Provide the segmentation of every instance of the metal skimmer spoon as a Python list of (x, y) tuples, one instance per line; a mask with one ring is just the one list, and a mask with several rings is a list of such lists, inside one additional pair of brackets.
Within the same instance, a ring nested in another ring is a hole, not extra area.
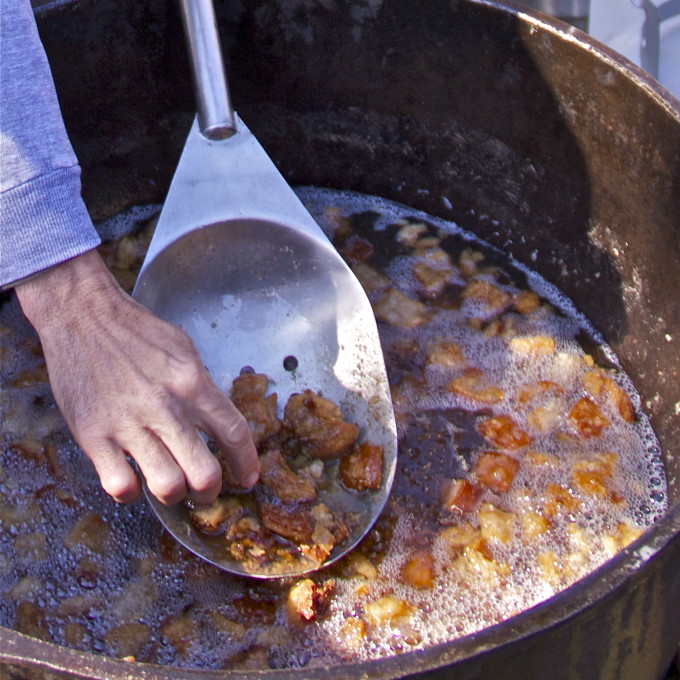
[[(196, 87), (198, 113), (186, 143), (133, 294), (135, 298), (160, 317), (183, 328), (193, 340), (214, 380), (227, 388), (245, 365), (270, 376), (282, 405), (290, 394), (309, 388), (339, 404), (346, 418), (360, 426), (363, 439), (384, 447), (383, 485), (377, 492), (357, 494), (336, 485), (332, 501), (361, 518), (350, 537), (337, 546), (323, 566), (336, 561), (361, 541), (383, 508), (393, 480), (397, 454), (396, 429), (382, 351), (371, 306), (360, 284), (248, 129), (232, 110), (211, 0), (180, 0)], [(170, 533), (188, 549), (226, 571), (258, 578), (298, 575), (316, 570), (317, 566), (251, 573), (191, 525), (184, 505), (166, 507), (146, 491), (149, 502)], [(297, 359), (297, 368), (291, 371), (284, 361), (288, 356)]]

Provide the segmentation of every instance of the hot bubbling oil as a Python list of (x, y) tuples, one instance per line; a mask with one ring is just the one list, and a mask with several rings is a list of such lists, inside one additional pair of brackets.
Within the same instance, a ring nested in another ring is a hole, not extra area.
[[(0, 459), (0, 624), (67, 646), (155, 663), (202, 668), (261, 668), (331, 664), (382, 657), (456, 639), (507, 618), (546, 599), (599, 566), (666, 510), (665, 480), (658, 444), (631, 384), (600, 337), (564, 296), (529, 270), (516, 264), (503, 270), (494, 264), (490, 249), (453, 225), (377, 198), (305, 188), (299, 196), (345, 254), (382, 276), (369, 294), (376, 307), (391, 288), (417, 304), (404, 316), (388, 306), (379, 324), (400, 427), (400, 456), (393, 494), (375, 528), (353, 555), (315, 576), (316, 582), (334, 578), (336, 590), (327, 613), (308, 623), (291, 625), (285, 608), (291, 581), (259, 583), (226, 575), (186, 552), (163, 533), (145, 502), (119, 507), (102, 492), (93, 469), (70, 439), (49, 392), (35, 337), (12, 300), (1, 309), (3, 444)], [(479, 435), (480, 421), (508, 413), (531, 435), (531, 443), (506, 452), (520, 464), (507, 492), (483, 487), (475, 509), (467, 513), (441, 501), (442, 479), (475, 479), (477, 456), (496, 447)], [(581, 341), (587, 337), (612, 381), (631, 398), (635, 419), (625, 420), (610, 399), (598, 401), (601, 416), (609, 423), (597, 436), (575, 437), (569, 409), (584, 396), (584, 376), (598, 369)], [(540, 305), (524, 315), (508, 305), (524, 289), (540, 295)], [(574, 484), (574, 467), (584, 462), (606, 472), (580, 487)], [(481, 290), (501, 291), (505, 303), (495, 308), (485, 297), (465, 294), (473, 280)], [(473, 369), (472, 396), (451, 391), (449, 384)], [(462, 351), (444, 362), (433, 359), (434, 349), (444, 342)], [(408, 575), (408, 565), (424, 556), (425, 582)], [(557, 385), (535, 399), (522, 396), (531, 385)], [(476, 388), (490, 390), (491, 398), (476, 399)], [(432, 276), (433, 285), (424, 288), (422, 272)], [(133, 270), (140, 256), (124, 258)]]

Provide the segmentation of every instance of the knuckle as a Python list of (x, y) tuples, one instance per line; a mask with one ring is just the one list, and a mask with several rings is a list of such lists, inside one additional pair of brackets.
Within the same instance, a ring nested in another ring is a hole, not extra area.
[(130, 475), (122, 476), (121, 475), (111, 476), (101, 480), (102, 486), (105, 492), (113, 498), (123, 503), (129, 503), (134, 501), (139, 497), (140, 493), (139, 483), (132, 472)]
[(190, 484), (193, 491), (202, 494), (209, 494), (215, 491), (219, 491), (222, 479), (222, 473), (219, 465), (214, 466), (204, 466), (191, 477)]
[(205, 369), (197, 356), (189, 356), (179, 360), (176, 359), (171, 362), (171, 366), (168, 373), (171, 386), (177, 392), (183, 395), (192, 393), (198, 388), (204, 384), (206, 374)]
[(181, 474), (163, 477), (155, 477), (147, 480), (148, 487), (152, 494), (164, 504), (171, 505), (180, 501), (186, 497), (186, 484), (183, 475)]
[(173, 323), (168, 323), (167, 333), (170, 343), (179, 351), (189, 354), (196, 353), (195, 346), (190, 336), (179, 326)]
[(173, 413), (176, 407), (177, 399), (172, 390), (165, 385), (156, 385), (145, 395), (142, 401), (148, 413), (157, 417), (162, 414)]

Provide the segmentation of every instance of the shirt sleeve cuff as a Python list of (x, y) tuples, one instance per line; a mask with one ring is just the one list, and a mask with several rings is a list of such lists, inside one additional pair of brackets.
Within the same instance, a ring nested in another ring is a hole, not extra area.
[(0, 247), (0, 286), (8, 287), (31, 275), (91, 250), (101, 242), (80, 195), (80, 167), (74, 166), (53, 171), (0, 194), (0, 232), (2, 236)]

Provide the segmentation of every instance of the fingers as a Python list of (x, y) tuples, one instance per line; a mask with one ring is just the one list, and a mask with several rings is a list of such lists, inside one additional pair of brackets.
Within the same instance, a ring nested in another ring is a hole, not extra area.
[(135, 459), (146, 481), (149, 490), (158, 500), (167, 505), (172, 505), (181, 501), (187, 496), (187, 485), (184, 472), (164, 442), (151, 431), (139, 428), (132, 434), (125, 433), (120, 439), (121, 446)]
[(259, 477), (259, 459), (247, 421), (225, 394), (216, 387), (209, 393), (205, 391), (206, 399), (198, 404), (199, 409), (200, 427), (216, 441), (228, 464), (234, 482), (246, 488), (252, 487), (257, 481)]
[(78, 438), (81, 446), (94, 465), (104, 490), (116, 501), (122, 503), (131, 503), (138, 499), (141, 494), (141, 487), (138, 477), (127, 460), (125, 452), (129, 453), (135, 460), (146, 480), (150, 492), (164, 504), (171, 505), (184, 499), (187, 494), (187, 486), (183, 472), (162, 441), (151, 432), (141, 429), (133, 435), (128, 435), (118, 443), (110, 439)]
[(139, 498), (141, 489), (138, 477), (126, 459), (126, 451), (134, 458), (146, 480), (150, 492), (164, 504), (171, 505), (183, 500), (189, 494), (197, 503), (212, 503), (218, 495), (222, 486), (222, 473), (218, 462), (194, 427), (185, 431), (181, 429), (176, 433), (167, 435), (164, 442), (152, 432), (141, 429), (133, 436), (129, 436), (119, 445), (112, 440), (82, 442), (81, 446), (94, 464), (104, 490), (116, 501), (122, 503), (131, 503)]
[(128, 462), (124, 452), (117, 444), (108, 440), (103, 440), (96, 442), (81, 442), (81, 446), (94, 465), (103, 488), (113, 499), (120, 503), (131, 503), (138, 499), (141, 493), (141, 487), (137, 476)]
[(160, 435), (164, 443), (183, 472), (187, 488), (191, 497), (195, 502), (204, 504), (213, 502), (221, 491), (222, 485), (222, 470), (216, 458), (209, 450), (196, 428), (183, 426), (178, 423), (176, 429)]
[[(120, 503), (134, 502), (140, 496), (140, 483), (126, 458), (126, 453), (136, 461), (151, 493), (167, 506), (183, 501), (188, 494), (197, 503), (205, 504), (213, 502), (222, 489), (222, 468), (201, 437), (199, 427), (215, 439), (224, 455), (235, 483), (247, 488), (254, 485), (259, 475), (259, 461), (246, 420), (227, 397), (211, 381), (200, 392), (194, 413), (171, 407), (161, 399), (156, 401), (153, 416), (124, 424), (118, 419), (116, 429), (111, 428), (111, 423), (90, 420), (87, 426), (79, 427), (75, 422), (73, 430), (81, 446), (94, 463), (105, 491)], [(152, 429), (145, 422), (153, 422)], [(102, 431), (109, 433), (101, 437)]]

